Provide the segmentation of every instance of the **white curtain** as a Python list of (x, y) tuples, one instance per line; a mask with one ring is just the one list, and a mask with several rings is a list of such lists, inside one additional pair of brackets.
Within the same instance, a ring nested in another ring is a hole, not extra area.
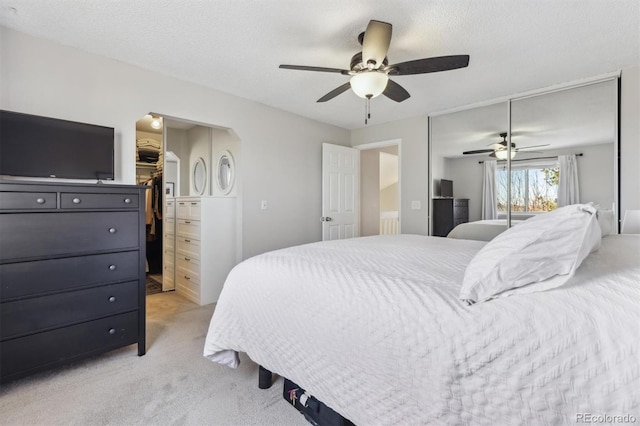
[(494, 161), (484, 161), (483, 193), (482, 202), (482, 220), (497, 219), (497, 202), (496, 181), (497, 161), (493, 160)]
[(579, 186), (578, 177), (577, 158), (575, 154), (570, 155), (558, 155), (559, 171), (558, 198), (558, 207), (562, 207), (568, 205), (580, 203), (579, 196)]

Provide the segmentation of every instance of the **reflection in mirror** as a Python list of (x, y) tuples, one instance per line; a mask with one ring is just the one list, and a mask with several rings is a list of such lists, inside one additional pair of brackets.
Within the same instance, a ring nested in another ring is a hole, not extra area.
[(508, 102), (431, 117), (431, 169), (433, 198), (439, 196), (438, 183), (441, 178), (453, 180), (454, 198), (468, 198), (468, 221), (504, 221), (509, 210), (514, 223), (566, 204), (594, 202), (602, 209), (612, 210), (617, 199), (616, 135), (617, 109), (617, 79), (610, 79), (579, 86), (511, 100), (511, 141), (512, 155), (511, 210), (507, 202), (507, 184), (506, 159), (507, 138), (502, 134), (507, 132)]
[(203, 158), (199, 158), (194, 162), (193, 171), (193, 189), (197, 195), (203, 195), (205, 192), (207, 180), (206, 164)]
[(603, 209), (611, 209), (615, 199), (615, 180), (616, 98), (617, 84), (614, 79), (512, 101), (512, 125), (516, 155), (512, 164), (512, 201), (511, 208), (514, 216), (526, 217), (570, 204), (593, 202)]
[(219, 189), (224, 193), (222, 194), (228, 194), (231, 190), (233, 186), (234, 182), (234, 165), (233, 158), (230, 152), (224, 151), (220, 156), (217, 163), (217, 181)]
[[(431, 162), (430, 166), (432, 203), (431, 225), (432, 235), (446, 236), (450, 230), (462, 221), (476, 221), (482, 219), (483, 167), (477, 163), (479, 159), (492, 159), (488, 155), (493, 152), (492, 145), (503, 140), (499, 135), (507, 130), (508, 102), (501, 102), (436, 116), (430, 118), (430, 134)], [(442, 195), (440, 184), (441, 179), (453, 181), (453, 203), (464, 204), (466, 199), (466, 206), (458, 206), (457, 210), (466, 209), (466, 216), (464, 211), (453, 211), (453, 204), (450, 208), (448, 201), (438, 201)], [(437, 212), (440, 205), (445, 205), (445, 213)]]

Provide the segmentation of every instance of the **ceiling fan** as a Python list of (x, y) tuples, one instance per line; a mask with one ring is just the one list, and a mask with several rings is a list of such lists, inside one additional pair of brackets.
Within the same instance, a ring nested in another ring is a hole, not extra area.
[(369, 100), (381, 94), (397, 102), (401, 102), (409, 98), (410, 94), (400, 85), (389, 79), (389, 76), (398, 76), (420, 74), (450, 70), (467, 67), (469, 60), (469, 55), (457, 55), (436, 57), (413, 60), (389, 65), (387, 55), (391, 40), (392, 30), (392, 24), (375, 20), (371, 20), (365, 31), (358, 36), (358, 40), (362, 47), (362, 51), (352, 56), (349, 70), (343, 69), (310, 66), (292, 65), (280, 65), (278, 68), (309, 71), (338, 73), (351, 76), (350, 81), (336, 88), (320, 98), (316, 102), (325, 102), (337, 96), (351, 88), (359, 96)]
[[(464, 155), (468, 155), (490, 153), (490, 157), (495, 157), (502, 160), (506, 159), (508, 155), (508, 143), (506, 139), (508, 133), (504, 132), (499, 135), (504, 139), (500, 142), (489, 145), (491, 148), (487, 149), (473, 150), (463, 152)], [(515, 143), (511, 142), (511, 158), (513, 158), (518, 151), (523, 150), (527, 150), (533, 148), (537, 148), (542, 147), (550, 145), (548, 144), (536, 145), (517, 148)], [(533, 153), (540, 153), (533, 151), (527, 151)]]

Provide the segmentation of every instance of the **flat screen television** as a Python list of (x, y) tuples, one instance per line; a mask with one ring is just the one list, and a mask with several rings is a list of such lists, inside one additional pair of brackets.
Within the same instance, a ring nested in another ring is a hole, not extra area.
[(448, 198), (453, 198), (453, 183), (451, 180), (441, 179), (440, 183), (440, 187), (441, 197)]
[(27, 177), (110, 180), (114, 180), (114, 128), (1, 110), (0, 111), (0, 175)]

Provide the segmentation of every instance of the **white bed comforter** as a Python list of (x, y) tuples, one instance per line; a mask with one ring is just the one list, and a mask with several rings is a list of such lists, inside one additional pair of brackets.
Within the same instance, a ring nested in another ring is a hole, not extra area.
[(316, 243), (270, 252), (244, 261), (230, 272), (212, 318), (203, 354), (212, 360), (236, 367), (237, 357), (234, 351), (245, 352), (258, 364), (293, 381), (358, 425), (461, 424), (575, 424), (578, 415), (633, 415), (640, 423), (640, 236), (611, 236), (604, 239), (600, 250), (591, 254), (565, 286), (547, 292), (513, 296), (466, 307), (457, 297), (467, 263), (482, 246), (483, 242), (408, 235), (393, 235)]

